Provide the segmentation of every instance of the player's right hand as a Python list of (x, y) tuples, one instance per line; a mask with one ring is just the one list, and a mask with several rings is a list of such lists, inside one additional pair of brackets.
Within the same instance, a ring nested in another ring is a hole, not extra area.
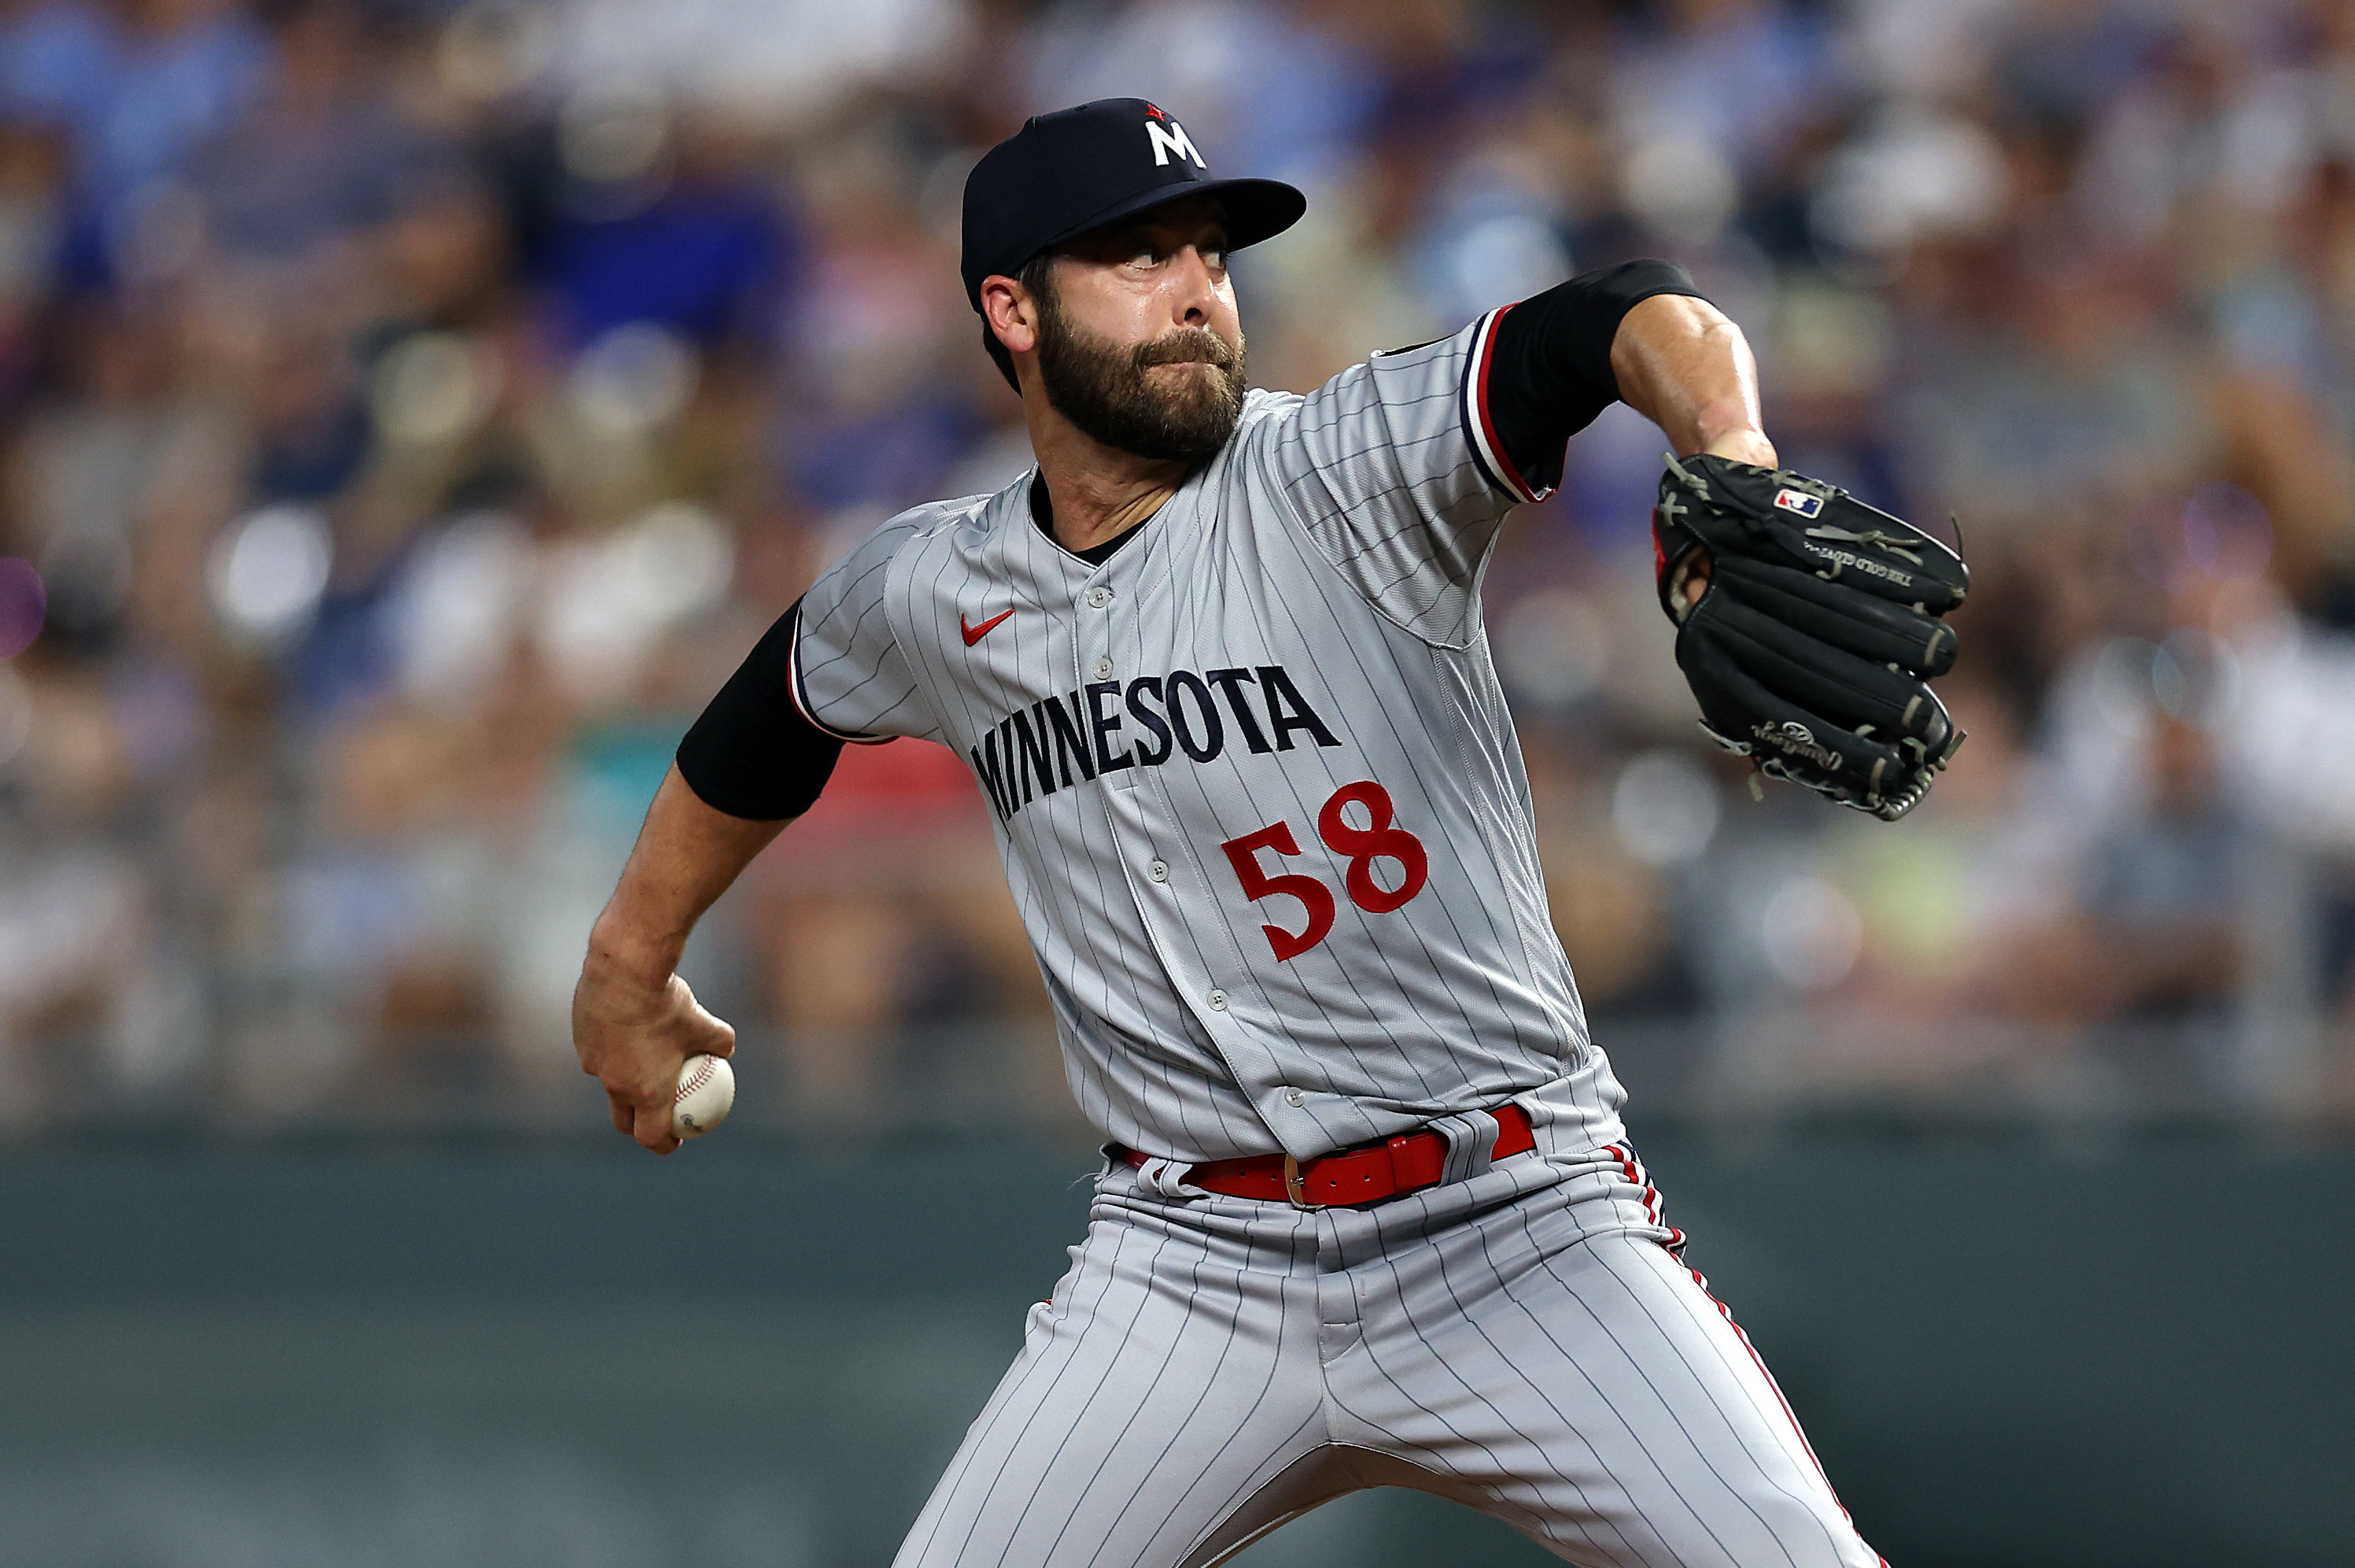
[(673, 973), (663, 986), (653, 986), (599, 963), (593, 950), (572, 999), (574, 1042), (584, 1072), (597, 1078), (607, 1093), (613, 1126), (655, 1154), (667, 1154), (681, 1146), (672, 1121), (677, 1076), (687, 1058), (702, 1053), (724, 1058), (733, 1054), (735, 1030), (698, 1004), (687, 982)]

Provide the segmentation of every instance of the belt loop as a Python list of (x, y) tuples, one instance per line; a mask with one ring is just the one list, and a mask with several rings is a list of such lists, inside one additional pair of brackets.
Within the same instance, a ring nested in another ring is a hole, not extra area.
[(1403, 1191), (1412, 1184), (1412, 1172), (1401, 1167), (1399, 1156), (1401, 1150), (1409, 1147), (1412, 1141), (1412, 1134), (1399, 1134), (1386, 1140), (1384, 1150), (1388, 1157), (1392, 1185), (1395, 1190)]
[(1448, 1146), (1440, 1180), (1444, 1183), (1462, 1181), (1490, 1169), (1500, 1130), (1497, 1117), (1486, 1111), (1472, 1111), (1437, 1119), (1427, 1125), (1444, 1138)]
[(1136, 1167), (1135, 1181), (1140, 1191), (1154, 1197), (1182, 1202), (1204, 1196), (1206, 1191), (1190, 1183), (1187, 1179), (1193, 1168), (1188, 1162), (1164, 1158), (1149, 1158)]

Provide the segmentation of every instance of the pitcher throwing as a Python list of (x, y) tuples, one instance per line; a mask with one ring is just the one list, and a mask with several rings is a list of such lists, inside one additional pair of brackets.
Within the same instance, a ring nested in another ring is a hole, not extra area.
[[(1086, 1240), (900, 1552), (902, 1568), (1199, 1568), (1343, 1492), (1401, 1484), (1462, 1500), (1591, 1568), (1868, 1568), (1879, 1561), (1849, 1524), (1764, 1366), (1693, 1270), (1620, 1123), (1621, 1089), (1594, 1045), (1547, 907), (1523, 766), (1481, 622), (1480, 576), (1507, 514), (1559, 481), (1567, 439), (1616, 397), (1657, 421), (1683, 459), (1663, 536), (1672, 611), (1714, 603), (1708, 547), (1739, 533), (1691, 528), (1715, 481), (1774, 469), (1742, 335), (1670, 265), (1639, 261), (1574, 279), (1433, 343), (1373, 356), (1305, 397), (1250, 390), (1228, 254), (1292, 225), (1305, 198), (1273, 181), (1213, 177), (1188, 132), (1154, 104), (1113, 99), (1035, 119), (981, 161), (965, 187), (963, 274), (989, 351), (1021, 394), (1038, 468), (998, 494), (928, 504), (891, 520), (831, 568), (767, 636), (687, 735), (594, 938), (575, 1003), (577, 1043), (623, 1129), (664, 1153), (680, 1059), (733, 1041), (671, 972), (694, 920), (823, 785), (841, 745), (921, 736), (967, 759), (989, 804), (1082, 1109), (1109, 1139)], [(1912, 737), (1846, 800), (1887, 813), (1899, 774), (1925, 780), (1951, 744)], [(1858, 726), (1838, 715), (1846, 739), (1775, 751), (1776, 776), (1841, 766)], [(1785, 474), (1796, 524), (1838, 493)], [(1842, 562), (1902, 538), (1849, 526)], [(1811, 710), (1789, 690), (1771, 715), (1782, 736)], [(1732, 632), (1710, 647), (1717, 675), (1750, 644)], [(1739, 747), (1747, 719), (1719, 705), (1711, 727)]]

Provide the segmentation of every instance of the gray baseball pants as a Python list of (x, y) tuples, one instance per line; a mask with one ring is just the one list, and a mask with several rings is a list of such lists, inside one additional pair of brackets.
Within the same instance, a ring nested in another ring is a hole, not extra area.
[(1567, 1561), (1592, 1568), (1873, 1568), (1881, 1562), (1851, 1527), (1771, 1378), (1732, 1319), (1671, 1250), (1682, 1238), (1662, 1223), (1657, 1195), (1625, 1146), (1551, 1153), (1540, 1146), (1453, 1181), (1369, 1208), (1309, 1211), (1183, 1189), (1171, 1167), (1112, 1165), (1099, 1179), (1088, 1235), (1051, 1299), (1031, 1309), (1024, 1350), (975, 1424), (895, 1561), (904, 1568), (1207, 1568), (1308, 1509), (1368, 1486), (1403, 1485), (1454, 1499), (1506, 1521)]

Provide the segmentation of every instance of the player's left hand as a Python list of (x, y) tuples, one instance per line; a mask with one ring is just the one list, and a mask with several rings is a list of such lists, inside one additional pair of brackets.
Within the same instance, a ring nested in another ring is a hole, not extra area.
[(1775, 449), (1764, 432), (1753, 426), (1743, 425), (1728, 429), (1705, 446), (1703, 454), (1768, 469), (1780, 467)]
[(1951, 669), (1957, 643), (1942, 618), (1964, 600), (1969, 574), (1957, 554), (1940, 541), (1828, 485), (1798, 474), (1707, 453), (1680, 461), (1670, 457), (1654, 516), (1662, 606), (1678, 625), (1677, 657), (1701, 707), (1703, 729), (1721, 745), (1752, 759), (1761, 773), (1799, 783), (1845, 805), (1892, 821), (1919, 803), (1964, 737), (1925, 682)]
[[(1753, 426), (1737, 426), (1708, 443), (1702, 454), (1770, 469), (1779, 466), (1776, 450), (1764, 433)], [(1663, 591), (1672, 598), (1681, 599), (1687, 609), (1698, 603), (1707, 589), (1713, 567), (1707, 547), (1696, 546), (1676, 568), (1674, 582), (1667, 585)], [(1681, 620), (1682, 611), (1672, 611)]]

